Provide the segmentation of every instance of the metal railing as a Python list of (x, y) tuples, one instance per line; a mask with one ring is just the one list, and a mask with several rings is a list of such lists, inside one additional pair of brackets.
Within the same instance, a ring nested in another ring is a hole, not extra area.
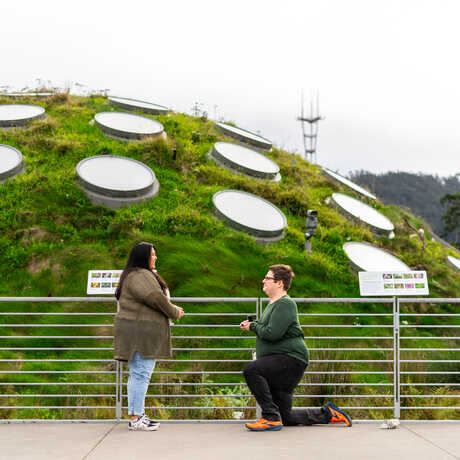
[[(459, 299), (404, 298), (297, 298), (300, 319), (310, 356), (310, 363), (296, 392), (294, 407), (318, 407), (331, 398), (355, 418), (365, 420), (388, 418), (404, 418), (458, 420), (459, 416), (460, 380), (459, 338), (455, 333), (460, 327)], [(61, 297), (2, 297), (0, 304), (0, 422), (72, 420), (77, 421), (121, 420), (126, 405), (127, 365), (113, 360), (113, 337), (111, 333), (116, 307), (115, 298)], [(173, 298), (174, 303), (186, 304), (186, 313), (180, 322), (173, 325), (173, 359), (158, 359), (147, 396), (146, 407), (158, 418), (179, 421), (227, 421), (254, 417), (256, 405), (245, 384), (241, 368), (252, 359), (255, 343), (254, 335), (240, 330), (238, 324), (250, 314), (259, 318), (269, 299), (249, 298)], [(427, 313), (426, 308), (437, 304), (437, 313)]]

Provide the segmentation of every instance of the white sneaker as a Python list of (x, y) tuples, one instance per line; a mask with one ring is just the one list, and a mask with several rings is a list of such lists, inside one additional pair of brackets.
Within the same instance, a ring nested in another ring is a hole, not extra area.
[(159, 427), (160, 424), (157, 422), (151, 421), (144, 415), (138, 418), (138, 420), (134, 422), (130, 421), (128, 425), (129, 430), (138, 431), (156, 431)]

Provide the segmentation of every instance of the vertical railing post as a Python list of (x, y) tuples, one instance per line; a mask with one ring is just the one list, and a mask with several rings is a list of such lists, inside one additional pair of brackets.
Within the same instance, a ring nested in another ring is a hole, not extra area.
[(122, 383), (123, 383), (122, 373), (123, 367), (123, 363), (119, 361), (116, 361), (116, 418), (119, 423), (121, 421), (122, 413), (122, 395), (123, 387)]
[(394, 382), (393, 389), (394, 397), (394, 418), (399, 419), (400, 417), (400, 313), (400, 309), (399, 298), (393, 297), (393, 343), (394, 363), (393, 372)]
[[(262, 299), (258, 298), (256, 306), (256, 319), (260, 319), (260, 318), (262, 314)], [(257, 402), (256, 400), (256, 419), (260, 419), (262, 417), (262, 413), (261, 408)], [(256, 360), (257, 358), (255, 349), (252, 353), (252, 360)]]

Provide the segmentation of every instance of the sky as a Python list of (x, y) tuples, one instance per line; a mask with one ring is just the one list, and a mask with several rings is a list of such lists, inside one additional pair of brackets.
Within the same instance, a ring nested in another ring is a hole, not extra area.
[(136, 98), (167, 106), (176, 111), (189, 113), (197, 101), (212, 119), (223, 119), (268, 138), (277, 146), (299, 154), (303, 153), (302, 131), (299, 117), (302, 91), (307, 105), (311, 94), (319, 91), (320, 111), (324, 118), (319, 125), (317, 163), (344, 174), (361, 169), (377, 173), (389, 171), (406, 171), (448, 176), (460, 173), (460, 132), (458, 128), (460, 100), (459, 18), (460, 4), (457, 0), (339, 0), (229, 1), (187, 0), (113, 2), (82, 0), (72, 4), (51, 0), (0, 2), (1, 29), (0, 85), (16, 89), (35, 85), (39, 78), (59, 87), (71, 87), (73, 91), (109, 89), (112, 95)]

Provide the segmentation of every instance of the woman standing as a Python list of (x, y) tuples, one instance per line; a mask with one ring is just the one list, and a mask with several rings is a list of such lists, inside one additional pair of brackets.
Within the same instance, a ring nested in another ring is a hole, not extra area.
[(184, 313), (183, 309), (171, 303), (167, 284), (155, 269), (157, 257), (155, 247), (149, 243), (142, 242), (135, 245), (130, 252), (126, 265), (120, 278), (120, 282), (115, 294), (118, 300), (119, 308), (115, 318), (114, 336), (115, 340), (115, 360), (129, 361), (128, 398), (128, 415), (132, 416), (128, 426), (130, 430), (154, 431), (159, 428), (159, 423), (149, 419), (144, 413), (145, 397), (155, 364), (156, 358), (168, 358), (172, 356), (171, 345), (170, 320), (180, 319)]

